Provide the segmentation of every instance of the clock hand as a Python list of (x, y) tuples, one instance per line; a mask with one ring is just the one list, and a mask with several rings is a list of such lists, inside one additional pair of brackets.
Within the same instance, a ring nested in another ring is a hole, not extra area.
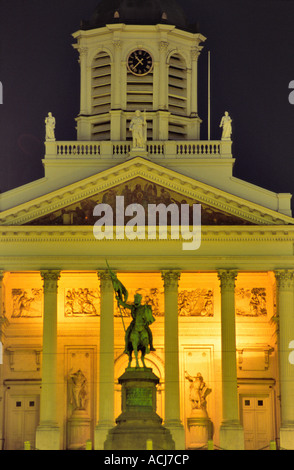
[(142, 65), (144, 64), (142, 64), (143, 60), (144, 59), (139, 59), (139, 58), (136, 53), (135, 56), (138, 61), (138, 62), (136, 66), (139, 64)]

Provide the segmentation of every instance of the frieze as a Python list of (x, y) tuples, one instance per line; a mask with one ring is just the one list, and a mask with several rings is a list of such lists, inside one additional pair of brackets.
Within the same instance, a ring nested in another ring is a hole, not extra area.
[(26, 289), (18, 288), (14, 288), (12, 291), (12, 311), (11, 318), (37, 318), (42, 317), (43, 305), (43, 289), (35, 288)]
[(193, 289), (189, 290), (180, 290), (178, 296), (178, 300), (179, 316), (210, 317), (214, 316), (214, 295), (213, 290), (205, 289)]
[(236, 288), (235, 294), (236, 298), (236, 315), (244, 317), (267, 317), (267, 305), (266, 288), (257, 287), (255, 288)]
[(100, 315), (100, 293), (98, 289), (84, 288), (69, 288), (65, 289), (64, 312), (65, 317), (83, 317), (96, 316)]
[[(194, 289), (180, 289), (178, 293), (178, 314), (182, 317), (210, 317), (214, 316), (214, 293), (212, 289), (200, 288)], [(151, 288), (129, 289), (129, 302), (133, 299), (134, 295), (138, 293), (142, 296), (142, 303), (150, 305), (152, 308), (152, 314), (156, 317), (164, 317), (164, 288), (153, 287)], [(119, 317), (122, 315), (125, 317), (130, 317), (130, 311), (121, 307), (120, 311), (115, 302), (114, 313), (115, 317)]]

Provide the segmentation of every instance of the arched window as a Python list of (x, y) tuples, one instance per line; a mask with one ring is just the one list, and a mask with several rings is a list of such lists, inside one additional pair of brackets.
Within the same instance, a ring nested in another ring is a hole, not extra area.
[(187, 138), (187, 127), (185, 119), (182, 118), (187, 116), (187, 67), (184, 58), (179, 54), (175, 54), (170, 57), (169, 65), (168, 86), (168, 108), (171, 114), (169, 122), (169, 140), (182, 140)]
[(111, 59), (109, 55), (105, 52), (99, 52), (94, 59), (92, 65), (92, 114), (103, 114), (109, 112), (111, 108)]
[(169, 103), (169, 111), (173, 114), (187, 116), (187, 67), (184, 59), (179, 54), (175, 54), (171, 56), (169, 63), (169, 85), (168, 89)]
[[(92, 89), (91, 93), (92, 103), (92, 114), (101, 116), (97, 122), (92, 125), (92, 140), (110, 140), (110, 118), (108, 113), (111, 109), (111, 57), (105, 52), (100, 52), (94, 59), (92, 65)], [(105, 118), (101, 117), (102, 114), (106, 114)]]

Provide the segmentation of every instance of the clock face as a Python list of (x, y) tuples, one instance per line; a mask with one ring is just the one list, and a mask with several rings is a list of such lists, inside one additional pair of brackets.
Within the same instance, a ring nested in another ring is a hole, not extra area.
[(127, 63), (128, 64), (128, 68), (130, 72), (137, 76), (142, 76), (146, 75), (152, 71), (153, 67), (153, 62), (152, 57), (149, 52), (146, 51), (141, 49), (139, 49), (134, 51), (129, 55)]

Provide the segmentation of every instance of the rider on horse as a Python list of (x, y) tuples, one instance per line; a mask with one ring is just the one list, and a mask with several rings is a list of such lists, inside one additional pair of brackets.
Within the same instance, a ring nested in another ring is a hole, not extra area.
[[(141, 294), (136, 293), (134, 297), (134, 304), (128, 304), (117, 297), (118, 302), (125, 308), (127, 308), (131, 310), (132, 321), (129, 326), (126, 332), (125, 337), (125, 349), (124, 353), (128, 354), (128, 347), (130, 340), (130, 335), (134, 327), (135, 322), (137, 314), (139, 309), (144, 309), (145, 311), (149, 307), (151, 311), (151, 308), (147, 305), (141, 305), (142, 298)], [(148, 334), (149, 340), (150, 351), (155, 351), (155, 348), (153, 346), (153, 336), (149, 324), (153, 323), (155, 320), (151, 313), (149, 315), (149, 319), (144, 322), (144, 327)]]
[[(132, 360), (132, 351), (134, 351), (137, 367), (139, 367), (138, 358), (138, 351), (140, 350), (142, 354), (141, 359), (145, 368), (144, 356), (151, 351), (155, 351), (153, 344), (153, 338), (152, 333), (149, 327), (155, 320), (152, 314), (152, 308), (149, 304), (142, 305), (142, 296), (137, 293), (134, 297), (134, 303), (132, 304), (127, 303), (128, 296), (128, 292), (124, 285), (118, 279), (115, 273), (112, 271), (107, 263), (108, 268), (111, 278), (119, 310), (121, 306), (131, 311), (132, 321), (125, 332), (125, 348), (124, 353), (129, 355), (129, 368)], [(123, 319), (122, 313), (121, 311), (122, 321)]]

